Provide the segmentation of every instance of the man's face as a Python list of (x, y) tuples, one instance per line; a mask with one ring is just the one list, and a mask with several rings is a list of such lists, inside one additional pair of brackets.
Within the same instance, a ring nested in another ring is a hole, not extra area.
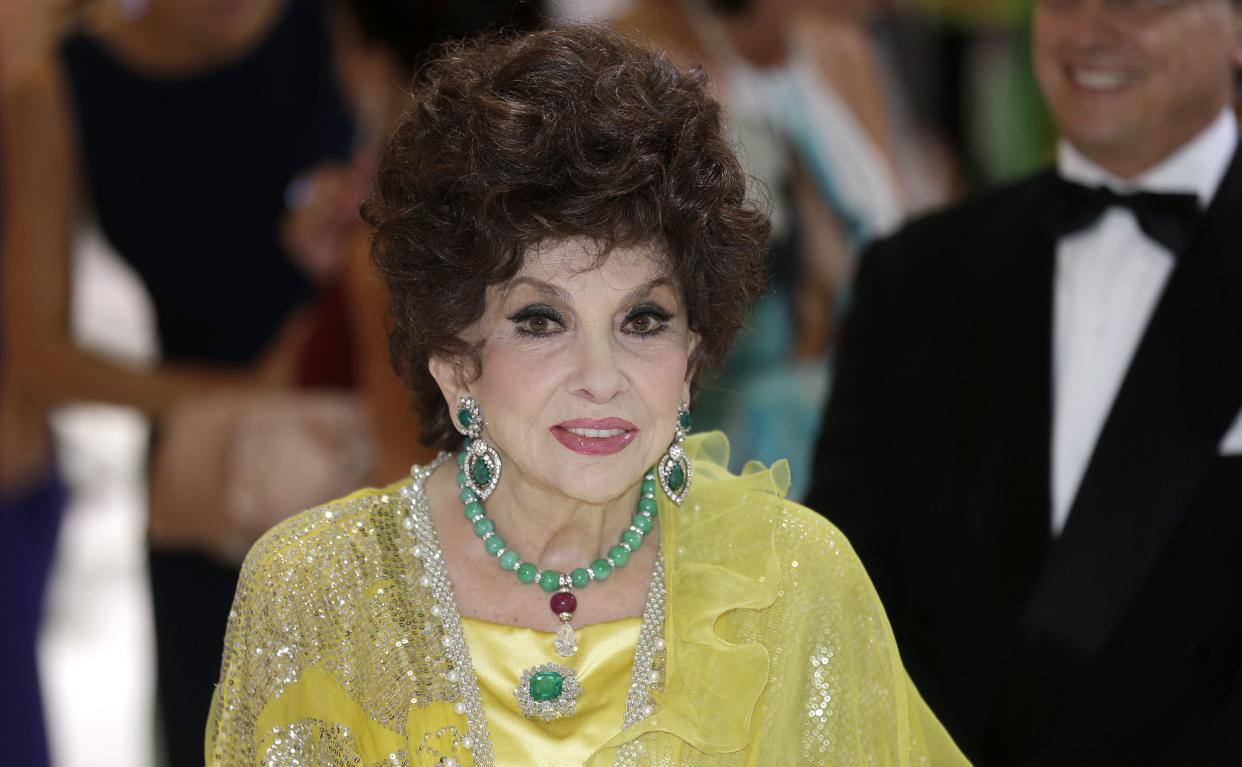
[(1235, 68), (1242, 65), (1242, 9), (1236, 0), (1038, 0), (1034, 20), (1034, 60), (1037, 79), (1064, 136), (1089, 158), (1121, 177), (1133, 177), (1152, 167), (1207, 127), (1232, 100)]

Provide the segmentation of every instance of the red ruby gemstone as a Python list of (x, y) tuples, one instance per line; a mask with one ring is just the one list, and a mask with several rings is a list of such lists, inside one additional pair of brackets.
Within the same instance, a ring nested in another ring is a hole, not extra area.
[(577, 600), (575, 595), (569, 592), (559, 592), (552, 595), (550, 602), (550, 606), (553, 613), (559, 615), (565, 613), (572, 613), (576, 610), (577, 604)]

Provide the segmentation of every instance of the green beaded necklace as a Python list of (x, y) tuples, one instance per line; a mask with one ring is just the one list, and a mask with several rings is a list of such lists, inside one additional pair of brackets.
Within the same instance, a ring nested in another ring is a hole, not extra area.
[[(576, 568), (567, 573), (540, 569), (532, 562), (524, 561), (516, 551), (508, 548), (503, 538), (496, 532), (494, 522), (487, 517), (483, 503), (474, 490), (467, 486), (465, 469), (467, 453), (471, 440), (467, 439), (456, 458), (459, 468), (456, 478), (466, 519), (472, 524), (475, 535), (480, 538), (487, 553), (496, 558), (502, 569), (515, 573), (518, 581), (523, 584), (537, 584), (545, 592), (551, 594), (550, 607), (562, 623), (556, 637), (556, 652), (563, 657), (575, 655), (578, 642), (570, 624), (578, 602), (572, 590), (586, 588), (591, 582), (606, 580), (613, 572), (627, 565), (631, 553), (639, 549), (645, 537), (653, 528), (658, 506), (655, 495), (657, 485), (654, 471), (647, 472), (643, 478), (636, 510), (628, 528), (622, 532), (619, 543), (611, 547), (606, 555), (593, 561), (589, 566)], [(485, 463), (477, 460), (472, 466), (475, 484), (486, 486), (491, 480), (490, 471)]]

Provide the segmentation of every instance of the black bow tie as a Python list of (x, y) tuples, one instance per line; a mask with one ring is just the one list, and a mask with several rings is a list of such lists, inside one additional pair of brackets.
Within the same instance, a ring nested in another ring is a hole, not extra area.
[(1189, 242), (1201, 213), (1199, 199), (1195, 194), (1149, 192), (1119, 193), (1105, 187), (1088, 187), (1057, 177), (1055, 186), (1056, 200), (1054, 215), (1058, 237), (1066, 236), (1090, 227), (1111, 207), (1119, 206), (1131, 210), (1146, 235), (1168, 248), (1174, 256), (1179, 255)]

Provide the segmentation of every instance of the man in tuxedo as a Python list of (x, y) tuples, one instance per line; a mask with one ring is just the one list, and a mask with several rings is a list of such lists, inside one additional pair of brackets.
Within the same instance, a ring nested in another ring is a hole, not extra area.
[(899, 646), (916, 684), (969, 756), (982, 765), (1242, 765), (1242, 160), (1231, 102), (1242, 55), (1242, 0), (1035, 0), (1034, 57), (1037, 77), (1063, 135), (1054, 169), (911, 224), (864, 255), (838, 355), (833, 395), (825, 417), (810, 502), (841, 527), (857, 548), (888, 610)]

